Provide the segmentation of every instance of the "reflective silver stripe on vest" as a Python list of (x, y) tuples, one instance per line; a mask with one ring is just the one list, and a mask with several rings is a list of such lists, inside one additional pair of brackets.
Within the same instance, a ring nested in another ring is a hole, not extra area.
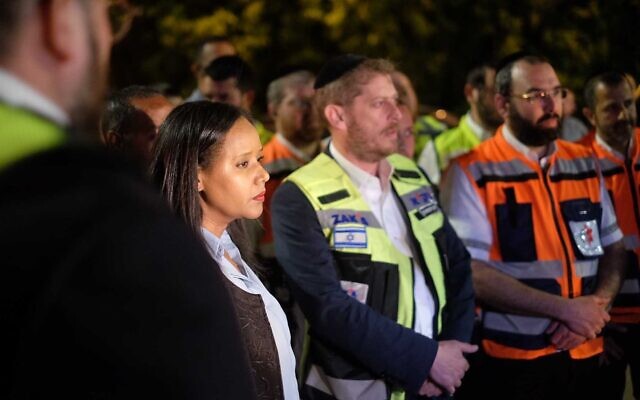
[(577, 175), (596, 171), (595, 163), (593, 158), (589, 157), (583, 157), (585, 158), (563, 159), (557, 159), (554, 163), (550, 171), (549, 176), (553, 178), (554, 176), (567, 174), (572, 175)]
[(614, 162), (606, 158), (598, 158), (597, 160), (600, 167), (602, 173), (605, 174), (610, 171), (612, 171), (620, 168), (620, 166)]
[(278, 159), (268, 163), (263, 166), (269, 174), (274, 174), (287, 171), (291, 172), (299, 168), (302, 164), (295, 160), (291, 158), (281, 158), (283, 159)]
[(337, 399), (344, 400), (387, 400), (387, 389), (383, 380), (353, 380), (333, 378), (326, 375), (321, 367), (317, 365), (312, 365), (306, 380), (305, 384), (312, 387)]
[(633, 250), (637, 249), (640, 245), (640, 241), (637, 235), (633, 234), (632, 235), (628, 235), (623, 237), (623, 242), (626, 250)]
[(601, 234), (601, 238), (611, 234), (615, 232), (618, 228), (617, 222), (613, 224), (606, 227), (602, 228), (600, 234)]
[(619, 294), (636, 294), (640, 293), (640, 282), (636, 279), (628, 279), (623, 281)]
[(576, 274), (581, 278), (594, 276), (597, 274), (598, 266), (598, 260), (587, 260), (585, 261), (576, 261), (575, 266)]
[(495, 312), (488, 311), (484, 313), (483, 324), (485, 328), (505, 332), (516, 334), (531, 335), (542, 335), (548, 327), (551, 321), (550, 319), (542, 317), (534, 317), (518, 315), (497, 313)]
[(351, 209), (329, 209), (327, 210), (322, 210), (316, 211), (317, 216), (321, 226), (324, 229), (328, 228), (331, 229), (336, 225), (342, 223), (351, 223), (360, 224), (376, 228), (381, 228), (381, 226), (374, 215), (371, 211), (359, 211)]
[(564, 273), (562, 263), (559, 261), (545, 261), (523, 262), (499, 262), (491, 261), (490, 264), (499, 270), (517, 279), (555, 279), (563, 276)]
[(475, 162), (470, 164), (468, 168), (474, 180), (476, 181), (480, 180), (483, 176), (493, 176), (503, 178), (520, 176), (526, 174), (535, 174), (535, 171), (529, 167), (520, 160), (516, 159), (511, 161), (493, 162)]
[(437, 207), (437, 201), (433, 189), (430, 187), (426, 186), (418, 189), (405, 194), (400, 197), (405, 207), (409, 212), (418, 208), (428, 205), (432, 204)]
[(472, 239), (461, 239), (466, 248), (474, 248), (486, 251), (490, 251), (490, 244), (476, 240)]

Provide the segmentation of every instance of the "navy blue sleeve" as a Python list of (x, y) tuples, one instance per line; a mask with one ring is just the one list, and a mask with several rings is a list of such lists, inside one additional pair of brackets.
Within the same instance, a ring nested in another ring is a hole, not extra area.
[(290, 281), (292, 291), (310, 325), (311, 334), (319, 340), (353, 356), (369, 369), (372, 373), (392, 379), (410, 392), (417, 392), (427, 377), (437, 352), (437, 342), (400, 325), (347, 295), (341, 289), (332, 254), (312, 206), (297, 186), (286, 181), (275, 193), (272, 203), (272, 217), (276, 256)]
[(446, 217), (441, 231), (436, 238), (441, 248), (446, 253), (447, 266), (445, 266), (445, 278), (447, 302), (443, 312), (443, 327), (438, 338), (442, 340), (457, 340), (465, 342), (470, 342), (473, 328), (475, 301), (470, 264), (470, 255), (450, 224)]

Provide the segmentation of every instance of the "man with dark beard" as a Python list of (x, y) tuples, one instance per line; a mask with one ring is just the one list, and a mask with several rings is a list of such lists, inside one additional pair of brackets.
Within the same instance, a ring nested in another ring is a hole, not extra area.
[(590, 399), (595, 393), (598, 359), (602, 349), (601, 331), (610, 317), (607, 311), (620, 286), (623, 268), (624, 249), (620, 230), (596, 162), (587, 148), (556, 139), (560, 125), (564, 90), (547, 59), (532, 55), (519, 55), (506, 62), (496, 75), (496, 105), (505, 122), (490, 139), (454, 162), (446, 175), (443, 187), (443, 202), (451, 222), (471, 254), (474, 287), (482, 309), (480, 337), (485, 355), (476, 388), (466, 388), (477, 397), (499, 399)]
[(470, 108), (467, 114), (461, 118), (458, 126), (443, 132), (427, 143), (418, 159), (418, 163), (427, 173), (433, 182), (439, 183), (442, 171), (446, 169), (452, 159), (473, 149), (483, 141), (491, 137), (497, 128), (502, 122), (502, 118), (496, 109), (494, 99), (494, 87), (496, 71), (492, 66), (483, 65), (474, 68), (468, 73), (464, 90), (464, 94)]
[(369, 399), (414, 398), (418, 395), (436, 396), (456, 391), (468, 366), (463, 354), (478, 349), (469, 344), (473, 319), (473, 299), (468, 254), (441, 211), (433, 188), (424, 174), (411, 159), (397, 154), (400, 116), (398, 95), (390, 77), (394, 70), (388, 61), (347, 54), (331, 60), (320, 71), (315, 81), (314, 103), (332, 137), (327, 150), (291, 174), (277, 190), (272, 201), (272, 218), (276, 257), (290, 281), (291, 291), (308, 321), (310, 338), (303, 379), (303, 397), (310, 399)]
[(640, 171), (635, 167), (640, 163), (640, 129), (635, 127), (636, 121), (636, 109), (633, 95), (634, 85), (624, 74), (617, 72), (607, 72), (591, 78), (585, 86), (585, 95), (586, 105), (584, 113), (594, 127), (596, 134), (592, 147), (597, 157), (608, 190), (612, 198), (627, 252), (625, 280), (610, 312), (611, 320), (604, 331), (605, 345), (600, 373), (601, 398), (622, 400), (624, 393), (627, 367), (630, 367), (631, 378), (635, 398), (640, 398), (640, 306), (640, 225), (639, 198)]
[(0, 399), (80, 398), (87, 399), (129, 398), (255, 398), (249, 371), (232, 305), (218, 269), (199, 242), (177, 219), (133, 167), (100, 149), (82, 146), (88, 130), (95, 130), (106, 81), (112, 34), (107, 0), (3, 0), (0, 4), (0, 253), (2, 258), (0, 358), (3, 372), (0, 378)]

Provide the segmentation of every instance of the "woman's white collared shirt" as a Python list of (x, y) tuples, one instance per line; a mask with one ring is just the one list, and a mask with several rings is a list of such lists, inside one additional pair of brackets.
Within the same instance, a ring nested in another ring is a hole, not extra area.
[[(238, 249), (225, 230), (220, 238), (202, 227), (202, 232), (210, 254), (218, 264), (222, 272), (230, 282), (247, 293), (260, 295), (262, 299), (276, 345), (280, 364), (284, 396), (285, 400), (294, 400), (299, 399), (299, 395), (295, 373), (295, 358), (290, 343), (290, 334), (286, 317), (281, 307), (277, 301), (267, 290), (260, 280), (242, 258)], [(238, 271), (224, 256), (225, 250), (242, 272)]]

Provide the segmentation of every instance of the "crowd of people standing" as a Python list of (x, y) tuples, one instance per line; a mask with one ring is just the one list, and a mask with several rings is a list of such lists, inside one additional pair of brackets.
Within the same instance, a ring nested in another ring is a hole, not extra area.
[[(88, 398), (361, 399), (622, 399), (629, 368), (634, 396), (640, 397), (640, 152), (635, 80), (625, 72), (606, 71), (595, 74), (584, 84), (584, 122), (568, 115), (572, 92), (562, 85), (551, 62), (540, 55), (521, 52), (470, 70), (463, 91), (470, 110), (450, 129), (420, 113), (412, 81), (389, 61), (350, 53), (330, 58), (319, 71), (296, 70), (271, 81), (266, 92), (269, 123), (261, 123), (251, 113), (256, 94), (252, 71), (227, 37), (205, 39), (194, 57), (195, 91), (182, 102), (149, 87), (133, 86), (106, 93), (111, 33), (106, 0), (11, 1), (0, 7), (0, 194), (0, 244), (4, 257), (2, 358), (9, 371), (0, 381), (2, 398), (38, 398), (54, 395)], [(92, 131), (100, 144), (89, 141)]]

